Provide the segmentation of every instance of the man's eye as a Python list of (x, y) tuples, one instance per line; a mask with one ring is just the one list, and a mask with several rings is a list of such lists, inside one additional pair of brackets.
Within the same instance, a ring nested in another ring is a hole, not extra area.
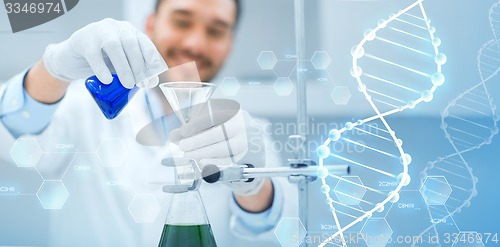
[(187, 28), (192, 24), (188, 21), (184, 20), (175, 20), (174, 23), (177, 27), (182, 28)]
[(225, 33), (224, 31), (217, 29), (213, 28), (209, 28), (208, 30), (208, 34), (213, 37), (222, 37)]

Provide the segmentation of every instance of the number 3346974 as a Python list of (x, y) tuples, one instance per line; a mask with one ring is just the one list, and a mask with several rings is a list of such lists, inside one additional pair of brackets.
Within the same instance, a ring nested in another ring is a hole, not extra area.
[(9, 14), (19, 14), (23, 13), (28, 14), (38, 14), (59, 13), (64, 10), (61, 9), (60, 3), (44, 3), (36, 2), (38, 3), (31, 2), (33, 3), (6, 3), (5, 6), (8, 15)]

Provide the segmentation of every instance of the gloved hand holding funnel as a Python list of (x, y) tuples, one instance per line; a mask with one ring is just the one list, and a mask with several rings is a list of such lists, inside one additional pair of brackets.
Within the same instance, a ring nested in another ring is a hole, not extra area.
[[(261, 166), (265, 164), (264, 155), (254, 155), (250, 158), (248, 154), (250, 133), (247, 122), (251, 120), (248, 114), (241, 110), (238, 102), (224, 99), (208, 100), (215, 86), (207, 83), (195, 83), (177, 82), (160, 84), (160, 87), (167, 98), (170, 104), (183, 124), (181, 128), (173, 130), (170, 134), (170, 141), (177, 144), (184, 153), (184, 157), (195, 159), (202, 170), (205, 165), (212, 164), (222, 166), (232, 164), (243, 164), (250, 163)], [(231, 181), (225, 182), (237, 195), (252, 195), (258, 193), (264, 181), (263, 177), (246, 181)]]

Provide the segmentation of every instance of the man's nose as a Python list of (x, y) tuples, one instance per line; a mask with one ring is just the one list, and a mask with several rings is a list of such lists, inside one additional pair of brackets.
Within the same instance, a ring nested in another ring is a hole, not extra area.
[(206, 47), (208, 40), (207, 41), (207, 36), (203, 28), (199, 27), (196, 27), (189, 32), (185, 38), (183, 42), (183, 47), (185, 50), (189, 50), (192, 54), (198, 56), (203, 55), (203, 53)]

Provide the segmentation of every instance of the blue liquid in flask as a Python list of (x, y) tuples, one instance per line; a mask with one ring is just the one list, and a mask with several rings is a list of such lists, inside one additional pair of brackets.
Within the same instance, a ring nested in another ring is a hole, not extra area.
[(121, 83), (117, 75), (116, 74), (112, 74), (113, 79), (111, 83), (107, 85), (101, 82), (95, 75), (90, 77), (86, 80), (85, 85), (88, 90), (92, 96), (107, 119), (112, 119), (116, 118), (132, 98), (139, 89), (136, 85), (131, 89), (125, 88)]

